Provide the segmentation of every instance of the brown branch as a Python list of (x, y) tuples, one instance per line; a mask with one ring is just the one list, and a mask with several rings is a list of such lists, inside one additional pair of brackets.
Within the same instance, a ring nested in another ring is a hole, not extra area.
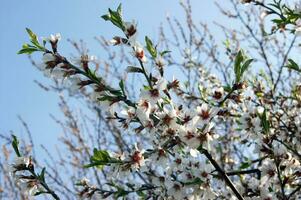
[(206, 149), (202, 149), (201, 151), (208, 159), (218, 172), (222, 178), (223, 178), (226, 183), (231, 189), (235, 195), (239, 200), (244, 200), (244, 199), (237, 189), (236, 188), (228, 176), (225, 172), (219, 165), (211, 155)]
[(240, 175), (244, 174), (248, 174), (255, 173), (260, 174), (260, 170), (258, 169), (252, 169), (248, 170), (242, 170), (227, 172), (226, 174), (229, 176)]

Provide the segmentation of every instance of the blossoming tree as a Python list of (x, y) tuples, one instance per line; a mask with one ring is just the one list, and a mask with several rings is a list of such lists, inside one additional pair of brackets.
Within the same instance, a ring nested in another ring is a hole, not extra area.
[[(240, 30), (233, 30), (219, 23), (227, 38), (223, 47), (219, 47), (205, 24), (196, 25), (192, 19), (190, 4), (181, 3), (185, 11), (187, 22), (185, 27), (176, 19), (167, 19), (173, 39), (167, 38), (163, 26), (160, 30), (160, 39), (156, 43), (146, 36), (143, 42), (138, 41), (137, 35), (139, 28), (135, 21), (128, 22), (122, 14), (121, 4), (116, 10), (110, 9), (102, 18), (111, 23), (120, 31), (120, 35), (107, 39), (99, 38), (98, 40), (111, 56), (111, 48), (121, 48), (120, 62), (117, 66), (112, 55), (106, 64), (112, 68), (100, 67), (97, 58), (80, 49), (80, 44), (70, 41), (81, 55), (77, 58), (68, 58), (62, 55), (59, 50), (60, 34), (55, 34), (40, 41), (37, 35), (29, 29), (26, 29), (30, 39), (29, 43), (23, 45), (20, 54), (40, 53), (42, 57), (42, 64), (33, 63), (44, 75), (53, 79), (55, 85), (54, 90), (68, 91), (69, 95), (83, 99), (98, 121), (91, 120), (87, 122), (76, 117), (62, 96), (60, 105), (66, 117), (66, 123), (60, 123), (65, 131), (70, 133), (62, 139), (72, 158), (67, 164), (63, 154), (61, 168), (73, 171), (67, 184), (63, 175), (52, 164), (46, 167), (40, 166), (38, 158), (34, 157), (16, 137), (6, 139), (11, 142), (16, 155), (9, 168), (12, 179), (10, 185), (14, 185), (21, 189), (20, 197), (45, 195), (54, 199), (74, 199), (79, 197), (85, 199), (245, 199), (301, 199), (301, 98), (300, 69), (294, 52), (301, 28), (301, 10), (298, 4), (290, 5), (280, 0), (269, 0), (265, 1), (247, 0), (240, 1), (229, 0), (233, 6), (230, 10), (218, 5), (221, 12), (230, 19), (239, 21), (242, 26)], [(90, 134), (82, 135), (79, 120), (87, 126), (95, 127)], [(127, 49), (132, 52), (128, 54), (123, 49)]]

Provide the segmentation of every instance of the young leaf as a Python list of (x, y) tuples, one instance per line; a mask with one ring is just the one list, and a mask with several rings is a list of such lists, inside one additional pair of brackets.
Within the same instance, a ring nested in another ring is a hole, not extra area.
[(132, 66), (128, 66), (126, 70), (128, 73), (143, 73), (142, 69), (138, 67)]
[(171, 51), (167, 50), (160, 52), (160, 55), (163, 56), (166, 54), (171, 53)]
[(33, 42), (37, 42), (38, 44), (38, 39), (36, 34), (32, 32), (29, 28), (26, 28), (26, 30), (28, 34), (30, 37), (30, 38)]
[(111, 158), (108, 152), (104, 150), (98, 150), (95, 148), (94, 147), (93, 153), (94, 153), (92, 157), (91, 155), (90, 161), (91, 163), (87, 165), (83, 166), (86, 168), (97, 166), (95, 167), (102, 169), (104, 165), (108, 164), (111, 159)]
[(43, 194), (47, 194), (49, 192), (45, 191), (39, 191), (35, 193), (34, 192), (34, 196), (37, 196)]
[(45, 182), (45, 172), (46, 168), (44, 167), (41, 172), (39, 176), (39, 179), (43, 182)]
[(123, 31), (125, 31), (125, 27), (123, 23), (122, 14), (122, 8), (120, 3), (116, 11), (114, 11), (110, 9), (108, 10), (109, 12), (108, 14), (101, 16), (105, 21), (111, 21), (111, 23), (112, 23)]
[(40, 51), (36, 48), (28, 47), (29, 48), (24, 48), (18, 51), (17, 54), (29, 54), (29, 55), (36, 51)]
[(117, 97), (111, 96), (104, 96), (97, 99), (100, 101), (112, 101)]
[(118, 199), (121, 197), (123, 197), (127, 195), (129, 193), (127, 191), (120, 187), (117, 187), (117, 190), (115, 194), (114, 195), (115, 198)]
[(21, 50), (20, 50), (16, 53), (21, 54), (31, 54), (36, 51), (45, 51), (45, 47), (41, 46), (39, 43), (37, 35), (34, 33), (28, 28), (26, 28), (26, 30), (30, 38), (30, 42), (31, 40), (32, 45), (26, 44), (23, 45)]
[(248, 162), (242, 162), (239, 168), (241, 169), (245, 169), (251, 166), (252, 165)]
[(155, 58), (157, 57), (157, 51), (155, 47), (154, 47), (152, 42), (147, 36), (145, 37), (146, 47), (148, 51), (154, 59)]
[(300, 72), (301, 72), (301, 70), (298, 65), (294, 60), (290, 59), (288, 59), (288, 63), (289, 61), (288, 65), (286, 65), (287, 68)]
[(121, 16), (122, 16), (122, 8), (121, 4), (119, 4), (117, 9), (117, 13)]
[[(120, 90), (110, 90), (110, 93), (118, 97), (122, 96), (122, 91)], [(113, 98), (115, 98), (114, 96)]]
[(263, 131), (266, 135), (268, 133), (270, 128), (270, 124), (267, 118), (267, 114), (265, 109), (261, 116), (261, 124), (263, 128)]
[(13, 139), (12, 144), (12, 146), (15, 152), (18, 157), (22, 157), (21, 156), (18, 145), (19, 145), (19, 142), (16, 136), (14, 135), (12, 135)]
[(241, 73), (240, 71), (242, 77), (243, 75), (243, 74), (248, 68), (253, 61), (253, 59), (249, 59), (245, 61), (241, 68)]
[(123, 80), (120, 80), (119, 85), (120, 88), (123, 94), (124, 96), (125, 94), (125, 88)]
[(236, 56), (234, 63), (234, 71), (236, 79), (236, 83), (240, 81), (241, 75), (241, 64), (243, 60), (244, 59), (242, 50), (239, 50), (239, 51)]
[(38, 48), (36, 49), (42, 50), (45, 48), (41, 46), (38, 40), (38, 38), (36, 34), (32, 32), (29, 28), (26, 28), (26, 30), (30, 38), (31, 43), (36, 47)]

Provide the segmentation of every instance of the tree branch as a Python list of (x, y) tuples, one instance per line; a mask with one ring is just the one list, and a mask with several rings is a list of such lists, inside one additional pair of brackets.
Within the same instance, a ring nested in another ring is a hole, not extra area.
[(231, 189), (235, 195), (239, 200), (244, 200), (244, 199), (237, 189), (236, 188), (230, 179), (225, 172), (214, 159), (211, 155), (206, 149), (202, 149), (201, 151), (208, 159), (218, 172), (224, 180), (226, 183)]

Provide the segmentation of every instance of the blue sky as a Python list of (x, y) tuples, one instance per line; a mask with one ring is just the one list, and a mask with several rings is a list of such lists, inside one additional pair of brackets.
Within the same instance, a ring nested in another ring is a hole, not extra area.
[[(120, 1), (98, 0), (28, 0), (24, 1), (16, 0), (2, 0), (0, 10), (0, 24), (1, 28), (0, 39), (0, 133), (9, 134), (10, 129), (18, 135), (23, 135), (26, 133), (17, 117), (19, 115), (28, 123), (33, 134), (33, 137), (36, 144), (42, 144), (51, 149), (57, 142), (56, 138), (60, 135), (60, 128), (51, 119), (49, 115), (61, 116), (57, 105), (58, 99), (57, 94), (49, 92), (45, 92), (34, 83), (34, 79), (45, 83), (49, 82), (47, 79), (43, 78), (42, 74), (33, 67), (25, 55), (17, 55), (16, 53), (24, 43), (29, 40), (25, 31), (25, 27), (29, 27), (40, 36), (47, 36), (53, 33), (59, 32), (62, 36), (61, 48), (67, 57), (73, 50), (69, 43), (65, 40), (68, 38), (76, 40), (83, 39), (87, 42), (89, 48), (93, 54), (99, 55), (103, 52), (98, 46), (92, 37), (102, 35), (109, 39), (116, 33), (116, 29), (109, 23), (102, 20), (100, 16), (105, 13), (109, 7), (116, 8)], [(151, 38), (156, 39), (160, 22), (166, 22), (165, 17), (168, 12), (172, 16), (176, 16), (181, 19), (183, 12), (177, 1), (167, 0), (127, 0), (122, 1), (125, 15), (127, 20), (136, 19), (139, 25), (140, 36), (148, 35)], [(223, 20), (218, 13), (213, 0), (192, 0), (194, 14), (194, 18), (210, 23)]]

